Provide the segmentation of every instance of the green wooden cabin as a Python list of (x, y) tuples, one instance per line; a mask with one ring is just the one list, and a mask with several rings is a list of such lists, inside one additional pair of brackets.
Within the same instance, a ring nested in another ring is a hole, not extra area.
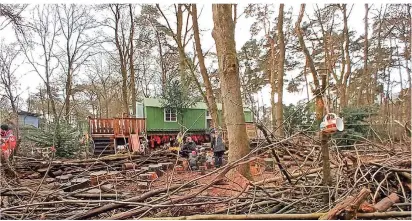
[[(177, 117), (176, 112), (162, 108), (162, 105), (159, 99), (149, 98), (145, 98), (142, 103), (137, 103), (137, 111), (136, 116), (139, 118), (145, 118), (146, 126), (146, 130), (147, 134), (159, 133), (176, 133), (180, 128)], [(211, 118), (206, 104), (202, 102), (198, 102), (192, 107), (187, 109), (183, 114), (183, 124), (186, 128), (190, 128), (188, 132), (205, 132), (209, 130), (211, 123)], [(251, 110), (247, 108), (244, 108), (244, 114), (246, 123), (252, 123), (253, 121)], [(217, 103), (218, 110), (219, 124), (221, 125), (222, 104)]]

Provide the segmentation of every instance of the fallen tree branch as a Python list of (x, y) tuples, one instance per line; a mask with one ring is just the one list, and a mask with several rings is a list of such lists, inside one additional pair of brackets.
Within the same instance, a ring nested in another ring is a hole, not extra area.
[(356, 197), (349, 197), (345, 199), (345, 200), (338, 204), (326, 214), (319, 218), (321, 220), (333, 220), (338, 218), (336, 217), (343, 215), (345, 219), (349, 220), (356, 216), (356, 213), (359, 207), (362, 203), (368, 196), (371, 192), (369, 189), (363, 188)]
[[(291, 174), (290, 178), (295, 179), (293, 178), (298, 178), (302, 176), (319, 172), (323, 170), (322, 166), (321, 168), (312, 169), (304, 173), (297, 173)], [(253, 183), (253, 185), (260, 185), (269, 183), (274, 182), (281, 181), (282, 179), (282, 177), (276, 177), (274, 178), (263, 180)], [(331, 169), (334, 168), (339, 167), (335, 165), (331, 165)]]
[[(200, 215), (188, 216), (172, 217), (150, 218), (141, 218), (144, 220), (310, 220), (317, 219), (327, 213), (312, 213), (310, 214), (260, 214), (238, 215)], [(401, 212), (395, 211), (391, 212), (375, 213), (361, 213), (357, 214), (357, 218), (369, 219), (380, 218), (403, 217), (411, 217), (411, 211), (403, 211)]]
[[(214, 178), (213, 179), (210, 183), (203, 187), (195, 193), (191, 194), (171, 200), (168, 201), (170, 202), (163, 203), (160, 205), (167, 205), (172, 204), (172, 205), (185, 200), (194, 198), (195, 197), (207, 189), (220, 181), (224, 179), (225, 175), (232, 169), (237, 166), (243, 164), (250, 162), (252, 159), (247, 161), (230, 164)], [(138, 210), (133, 209), (125, 212), (116, 214), (108, 218), (109, 220), (113, 220), (126, 219), (130, 217), (138, 215), (143, 212), (144, 212), (151, 208), (145, 207), (142, 208)], [(241, 191), (237, 196), (233, 197), (234, 198), (238, 197), (247, 189), (249, 185), (247, 185), (246, 188)], [(158, 199), (155, 200), (148, 203), (151, 203), (155, 202), (160, 199)]]
[(380, 201), (374, 205), (374, 207), (377, 211), (382, 212), (386, 211), (387, 210), (394, 204), (400, 202), (399, 196), (395, 193), (393, 193), (388, 196), (384, 198)]
[[(101, 213), (105, 212), (122, 207), (124, 205), (122, 204), (113, 203), (111, 204), (105, 205), (88, 211), (84, 213), (80, 213), (66, 219), (86, 219), (92, 217)], [(139, 196), (134, 197), (121, 201), (122, 202), (140, 202), (146, 200), (146, 199), (159, 194), (165, 192), (169, 189), (176, 189), (180, 187), (182, 185), (174, 185), (167, 188), (159, 189), (148, 192)]]

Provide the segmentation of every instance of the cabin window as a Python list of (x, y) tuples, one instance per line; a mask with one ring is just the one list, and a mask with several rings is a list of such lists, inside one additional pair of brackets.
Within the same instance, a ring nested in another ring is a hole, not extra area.
[(164, 111), (164, 121), (167, 122), (176, 122), (177, 120), (177, 114), (175, 109), (171, 109), (165, 108)]

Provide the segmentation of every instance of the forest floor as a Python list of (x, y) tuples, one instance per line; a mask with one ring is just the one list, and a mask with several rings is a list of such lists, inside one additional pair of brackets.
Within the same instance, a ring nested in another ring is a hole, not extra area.
[[(335, 219), (341, 218), (350, 219), (392, 218), (411, 219), (411, 153), (410, 144), (384, 144), (367, 141), (359, 144), (342, 146), (330, 145), (330, 155), (332, 182), (329, 186), (322, 185), (322, 166), (320, 148), (316, 141), (303, 136), (286, 139), (275, 144), (260, 143), (241, 161), (228, 164), (218, 169), (212, 168), (202, 171), (190, 171), (176, 155), (167, 151), (156, 151), (147, 156), (125, 154), (80, 160), (49, 160), (15, 157), (13, 168), (19, 179), (14, 179), (10, 173), (2, 170), (1, 185), (1, 200), (0, 219), (131, 219), (135, 218), (188, 219)], [(227, 176), (230, 169), (245, 163), (250, 164), (252, 181), (236, 173)], [(271, 147), (279, 157), (279, 164), (272, 157)], [(285, 170), (282, 174), (279, 165)]]

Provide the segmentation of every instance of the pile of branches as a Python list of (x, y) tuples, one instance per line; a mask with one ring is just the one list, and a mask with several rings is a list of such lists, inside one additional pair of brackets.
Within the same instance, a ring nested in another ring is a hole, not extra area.
[[(8, 205), (2, 205), (0, 212), (1, 218), (14, 219), (101, 219), (155, 218), (168, 219), (296, 219), (383, 218), (397, 217), (410, 218), (411, 188), (411, 167), (410, 160), (411, 154), (407, 147), (400, 145), (396, 148), (370, 142), (363, 143), (344, 150), (331, 143), (331, 166), (334, 179), (331, 185), (323, 185), (320, 152), (320, 147), (316, 141), (310, 138), (293, 136), (280, 141), (261, 143), (243, 158), (202, 175), (198, 172), (188, 171), (189, 179), (182, 179), (175, 169), (167, 172), (162, 179), (153, 182), (160, 184), (141, 193), (104, 187), (107, 183), (98, 184), (102, 191), (97, 194), (84, 193), (92, 187), (71, 192), (53, 191), (42, 188), (14, 187), (5, 185), (1, 192), (1, 197), (8, 196)], [(59, 170), (66, 171), (69, 167), (72, 174), (84, 174), (85, 170), (90, 171), (104, 168), (111, 171), (120, 170), (121, 165), (126, 162), (135, 162), (139, 167), (156, 162), (177, 162), (179, 157), (168, 152), (159, 152), (146, 157), (129, 155), (78, 161), (52, 161), (47, 164), (27, 160), (25, 166), (17, 164), (16, 169), (21, 174), (30, 167), (47, 177), (50, 171), (54, 172)], [(251, 164), (267, 157), (274, 158), (276, 169), (255, 177), (252, 182), (232, 170), (241, 164)], [(50, 168), (44, 172), (36, 168), (44, 168), (44, 164)]]

